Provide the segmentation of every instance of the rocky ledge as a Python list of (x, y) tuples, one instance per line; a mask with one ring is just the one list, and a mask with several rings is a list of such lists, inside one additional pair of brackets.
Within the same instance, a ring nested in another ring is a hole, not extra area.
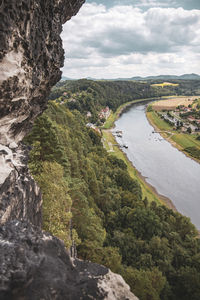
[(65, 250), (64, 244), (57, 238), (41, 231), (29, 223), (17, 221), (11, 221), (0, 228), (0, 263), (1, 267), (0, 272), (0, 299), (11, 300), (35, 300), (37, 299), (62, 300), (66, 299), (71, 300), (77, 300), (81, 299), (86, 300), (92, 299), (97, 300), (105, 299), (110, 300), (138, 300), (130, 291), (128, 286), (124, 281), (121, 276), (113, 273), (106, 268), (97, 264), (71, 259)]

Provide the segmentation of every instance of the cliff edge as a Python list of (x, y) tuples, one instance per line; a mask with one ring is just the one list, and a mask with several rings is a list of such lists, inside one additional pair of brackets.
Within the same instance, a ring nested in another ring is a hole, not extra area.
[(2, 0), (0, 3), (0, 24), (1, 28), (0, 37), (0, 167), (0, 222), (4, 223), (8, 220), (16, 218), (27, 219), (36, 225), (41, 226), (41, 197), (39, 189), (30, 175), (27, 168), (27, 152), (20, 142), (30, 129), (35, 118), (42, 113), (46, 106), (47, 98), (51, 88), (61, 77), (61, 73), (60, 69), (63, 65), (64, 59), (64, 53), (60, 36), (63, 24), (78, 12), (85, 0), (49, 0), (45, 1), (39, 0), (21, 0), (17, 1), (11, 0)]

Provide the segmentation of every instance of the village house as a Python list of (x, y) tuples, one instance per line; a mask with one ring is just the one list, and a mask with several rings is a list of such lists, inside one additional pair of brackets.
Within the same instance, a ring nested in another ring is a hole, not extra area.
[(107, 108), (104, 108), (100, 111), (99, 116), (100, 119), (104, 119), (103, 118), (107, 119), (108, 118), (110, 114), (110, 110), (108, 106), (105, 107)]
[(178, 120), (176, 118), (172, 118), (170, 117), (166, 114), (161, 114), (161, 115), (165, 121), (169, 122), (171, 125), (177, 125)]
[(92, 116), (91, 112), (89, 110), (86, 115), (87, 117), (88, 118)]
[(87, 122), (86, 127), (92, 129), (100, 134), (101, 134), (101, 132), (98, 127), (97, 127), (92, 123), (88, 123)]

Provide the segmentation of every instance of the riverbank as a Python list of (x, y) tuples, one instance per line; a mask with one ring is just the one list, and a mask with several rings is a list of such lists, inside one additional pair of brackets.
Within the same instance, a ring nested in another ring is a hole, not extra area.
[[(112, 133), (110, 129), (114, 128), (114, 124), (125, 110), (132, 106), (133, 104), (146, 102), (153, 101), (158, 99), (158, 97), (152, 97), (154, 98), (149, 98), (134, 100), (123, 104), (117, 109), (115, 113), (111, 112), (111, 113), (107, 120), (102, 129), (104, 148), (105, 146), (106, 150), (114, 155), (118, 158), (123, 160), (126, 163), (129, 174), (132, 178), (137, 180), (140, 183), (143, 197), (147, 197), (150, 202), (154, 201), (158, 204), (162, 204), (167, 206), (175, 211), (177, 211), (175, 206), (171, 200), (163, 195), (159, 194), (155, 188), (147, 182), (145, 177), (137, 170), (127, 156), (116, 144), (118, 144)], [(159, 100), (168, 99), (175, 96), (163, 96)]]
[[(110, 115), (106, 121), (102, 129), (110, 129), (114, 127), (114, 123), (120, 116), (124, 111), (134, 104), (139, 103), (140, 103), (157, 100), (159, 97), (154, 97), (152, 98), (148, 98), (133, 100), (125, 103), (119, 106), (117, 110), (114, 113), (111, 111)], [(170, 98), (175, 96), (163, 96), (162, 98), (161, 96), (159, 100), (169, 99)]]
[(107, 130), (104, 129), (103, 131), (102, 129), (104, 147), (105, 147), (107, 151), (114, 155), (118, 158), (123, 160), (127, 166), (127, 169), (130, 176), (134, 179), (138, 181), (141, 187), (142, 191), (143, 198), (147, 197), (149, 201), (150, 202), (154, 201), (159, 205), (165, 205), (177, 212), (176, 208), (170, 199), (164, 196), (159, 194), (155, 188), (147, 182), (145, 177), (138, 171), (136, 169), (128, 158), (126, 154), (118, 147), (117, 142), (112, 134), (111, 130), (107, 129)]
[(177, 132), (177, 130), (174, 130), (172, 126), (171, 126), (159, 117), (154, 110), (149, 112), (146, 109), (146, 115), (147, 119), (150, 124), (155, 130), (157, 132), (164, 138), (169, 142), (170, 142), (172, 146), (178, 149), (178, 150), (182, 152), (188, 157), (199, 163), (200, 163), (200, 159), (196, 158), (191, 155), (186, 151), (184, 151), (185, 148), (190, 147), (198, 147), (196, 148), (200, 150), (200, 142), (195, 140), (190, 134), (182, 133)]

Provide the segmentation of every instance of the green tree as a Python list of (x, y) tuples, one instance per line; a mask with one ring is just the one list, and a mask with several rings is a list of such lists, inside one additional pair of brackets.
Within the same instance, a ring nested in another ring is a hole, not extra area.
[(49, 117), (44, 114), (38, 118), (35, 123), (32, 130), (31, 134), (28, 135), (25, 140), (27, 144), (32, 144), (33, 150), (33, 151), (30, 156), (30, 162), (33, 166), (33, 164), (37, 159), (37, 163), (39, 161), (56, 161), (61, 164), (64, 159), (63, 154), (63, 149), (61, 144), (59, 141), (56, 125), (55, 126)]
[(191, 134), (192, 130), (190, 126), (189, 128), (188, 126), (187, 131), (190, 135)]
[(166, 279), (162, 274), (157, 268), (155, 268), (151, 270), (139, 270), (128, 267), (122, 272), (123, 276), (127, 282), (130, 286), (132, 291), (134, 291), (135, 295), (139, 297), (139, 299), (144, 300), (160, 300), (160, 295), (166, 283)]
[(66, 182), (63, 177), (63, 170), (62, 166), (55, 162), (42, 162), (42, 172), (35, 177), (42, 190), (43, 198), (43, 205), (42, 209), (43, 215), (43, 229), (55, 235), (64, 241), (67, 248), (71, 243), (69, 232), (69, 221), (71, 217), (70, 211), (72, 202), (68, 192), (69, 190)]

